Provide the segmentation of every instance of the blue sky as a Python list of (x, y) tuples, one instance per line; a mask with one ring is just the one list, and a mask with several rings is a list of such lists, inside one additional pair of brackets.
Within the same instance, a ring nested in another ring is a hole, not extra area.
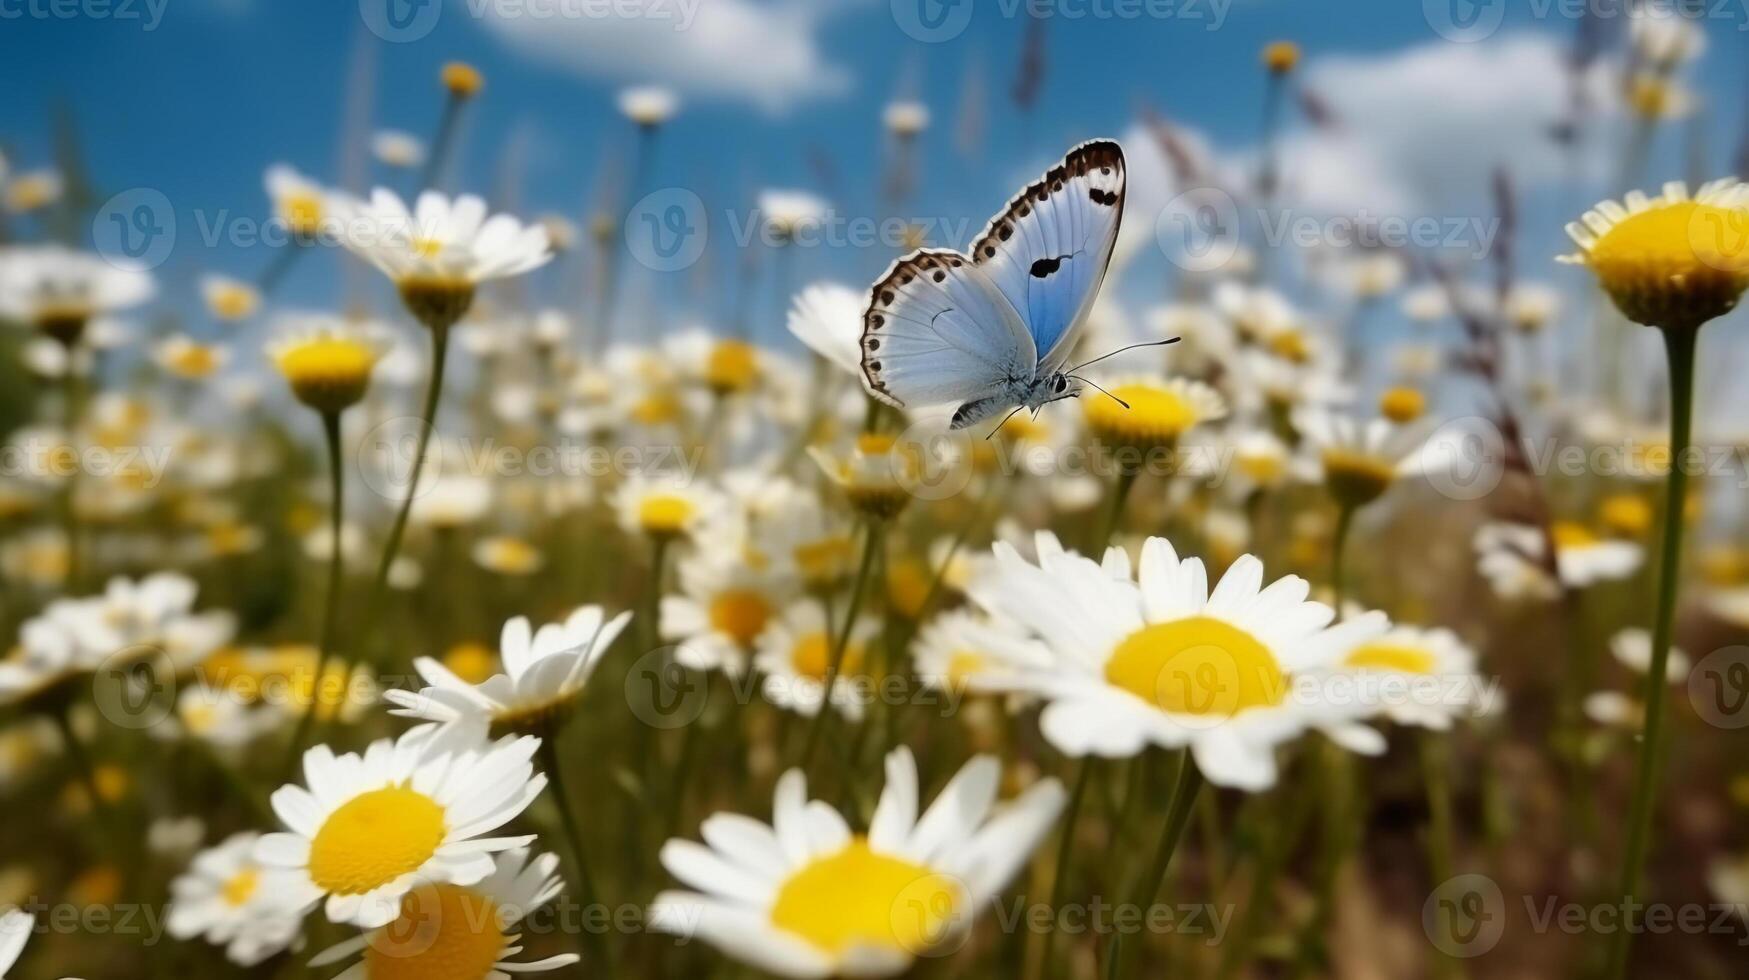
[[(537, 21), (474, 15), (485, 0), (444, 0), (429, 34), (402, 44), (379, 39), (360, 13), (379, 0), (268, 3), (257, 0), (170, 0), (151, 31), (144, 0), (132, 0), (131, 17), (0, 19), (0, 84), (13, 96), (0, 105), (0, 137), (15, 170), (49, 162), (52, 106), (60, 99), (72, 107), (99, 196), (131, 187), (158, 188), (174, 204), (181, 229), (176, 250), (160, 270), (168, 299), (192, 300), (194, 276), (211, 269), (248, 277), (266, 261), (259, 249), (201, 243), (196, 222), (265, 213), (261, 171), (283, 160), (322, 180), (340, 181), (353, 58), (369, 49), (368, 124), (430, 134), (439, 111), (436, 72), (447, 59), (466, 59), (483, 69), (488, 87), (470, 110), (451, 187), (514, 197), (516, 210), (581, 215), (585, 203), (600, 196), (603, 176), (628, 167), (633, 134), (613, 108), (613, 94), (626, 83), (681, 81), (684, 110), (663, 136), (645, 187), (694, 188), (712, 209), (745, 209), (759, 187), (798, 187), (818, 191), (849, 216), (886, 214), (877, 193), (886, 149), (879, 111), (897, 93), (922, 99), (935, 117), (919, 148), (924, 179), (903, 213), (975, 229), (1028, 175), (1080, 138), (1124, 134), (1146, 105), (1209, 142), (1212, 153), (1242, 169), (1254, 151), (1264, 80), (1256, 55), (1267, 41), (1291, 37), (1305, 49), (1307, 85), (1333, 77), (1358, 90), (1319, 93), (1363, 113), (1341, 124), (1415, 163), (1413, 127), (1452, 113), (1460, 151), (1429, 150), (1458, 169), (1404, 180), (1393, 209), (1473, 210), (1490, 158), (1516, 157), (1525, 133), (1489, 123), (1510, 118), (1518, 99), (1498, 107), (1469, 83), (1407, 107), (1391, 100), (1395, 59), (1473, 57), (1517, 44), (1516, 67), (1551, 61), (1573, 31), (1560, 0), (1511, 0), (1499, 30), (1476, 44), (1454, 44), (1436, 31), (1425, 4), (1392, 0), (1307, 3), (1282, 0), (1179, 0), (1172, 17), (1070, 16), (1076, 11), (1118, 11), (1123, 0), (1059, 0), (1045, 24), (1045, 79), (1037, 109), (1024, 119), (1008, 99), (1027, 22), (1011, 0), (972, 0), (971, 22), (951, 40), (925, 44), (904, 32), (890, 0), (798, 5), (745, 0), (700, 0), (764, 18), (717, 63), (682, 50), (702, 35), (639, 33), (619, 42), (601, 20)], [(1713, 42), (1692, 84), (1720, 97), (1705, 149), (1717, 169), (1739, 140), (1745, 17), (1733, 9), (1706, 25)], [(799, 255), (794, 275), (871, 279), (891, 256), (882, 248)], [(971, 157), (953, 147), (964, 86), (981, 69), (987, 139)], [(291, 301), (333, 300), (339, 255), (303, 262), (285, 288)], [(1545, 255), (1558, 244), (1558, 219), (1581, 202), (1539, 197), (1533, 176), (1531, 214), (1551, 231), (1534, 245)], [(1679, 176), (1680, 135), (1666, 134), (1649, 177)], [(687, 295), (706, 306), (722, 275), (699, 288), (697, 276)], [(799, 50), (809, 67), (799, 72), (774, 67)], [(30, 0), (5, 0), (0, 11), (29, 10)], [(821, 180), (819, 159), (829, 160), (834, 181)], [(1346, 169), (1340, 153), (1325, 165)]]

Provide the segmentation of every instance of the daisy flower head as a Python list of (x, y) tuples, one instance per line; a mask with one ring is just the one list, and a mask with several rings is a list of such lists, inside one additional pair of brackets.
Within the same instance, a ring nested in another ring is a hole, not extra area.
[(1708, 182), (1691, 198), (1683, 182), (1668, 182), (1656, 198), (1633, 190), (1620, 202), (1604, 201), (1565, 228), (1580, 250), (1558, 260), (1588, 267), (1623, 316), (1637, 323), (1669, 330), (1692, 330), (1734, 308), (1749, 279), (1749, 187), (1729, 178)]
[(748, 659), (772, 618), (793, 598), (797, 585), (787, 569), (750, 561), (744, 555), (703, 549), (684, 558), (677, 567), (681, 594), (661, 597), (660, 606), (660, 631), (663, 639), (678, 643), (676, 660), (695, 671), (722, 670), (735, 677), (743, 673)]
[(1452, 720), (1482, 709), (1483, 686), (1476, 672), (1476, 654), (1448, 629), (1423, 629), (1397, 624), (1384, 633), (1354, 647), (1343, 658), (1340, 666), (1368, 680), (1368, 696), (1376, 698), (1384, 715), (1398, 724), (1442, 731), (1450, 728)]
[(1333, 609), (1309, 599), (1310, 583), (1293, 575), (1264, 586), (1262, 562), (1247, 554), (1237, 559), (1211, 591), (1201, 559), (1180, 558), (1165, 538), (1147, 539), (1136, 575), (1122, 549), (1109, 548), (1102, 563), (1064, 549), (1053, 535), (1038, 534), (1036, 565), (1003, 542), (997, 545), (995, 570), (972, 587), (972, 598), (995, 619), (1043, 644), (1050, 655), (1048, 667), (1025, 669), (1021, 688), (1049, 701), (1039, 721), (1045, 737), (1066, 754), (1129, 758), (1150, 745), (1190, 749), (1198, 767), (1213, 784), (1259, 791), (1276, 781), (1275, 747), (1313, 728), (1355, 751), (1378, 752), (1384, 747), (1378, 734), (1357, 721), (1374, 709), (1337, 685), (1326, 684), (1354, 647), (1381, 634), (1388, 625), (1382, 614), (1368, 613), (1332, 626)]
[(913, 100), (900, 100), (889, 103), (883, 110), (882, 119), (885, 126), (894, 136), (902, 140), (912, 139), (926, 129), (930, 120), (930, 115), (927, 105)]
[(559, 954), (536, 961), (511, 960), (522, 951), (519, 934), (511, 932), (520, 922), (556, 897), (562, 889), (557, 856), (548, 853), (531, 859), (528, 849), (516, 848), (494, 856), (492, 873), (475, 883), (423, 883), (402, 896), (397, 916), (392, 922), (329, 948), (312, 959), (311, 967), (327, 966), (357, 956), (361, 958), (334, 980), (508, 980), (512, 974), (545, 972), (572, 965), (580, 960), (576, 954)]
[(197, 382), (210, 378), (224, 368), (229, 359), (229, 349), (216, 344), (202, 343), (184, 334), (175, 334), (158, 343), (152, 350), (153, 360), (169, 375), (184, 381)]
[(1088, 430), (1100, 441), (1108, 445), (1147, 452), (1175, 447), (1182, 436), (1199, 425), (1220, 419), (1226, 415), (1226, 404), (1215, 390), (1198, 381), (1147, 375), (1130, 375), (1102, 383), (1111, 395), (1089, 392), (1083, 398), (1083, 412)]
[(978, 610), (954, 609), (935, 617), (920, 630), (912, 649), (917, 674), (926, 684), (955, 692), (984, 693), (1003, 693), (1012, 691), (1020, 684), (1022, 668), (1045, 669), (1051, 660), (1048, 650), (1025, 636), (1015, 634)]
[(421, 882), (477, 883), (495, 870), (492, 853), (526, 845), (533, 837), (484, 837), (520, 814), (546, 786), (546, 776), (534, 772), (531, 760), (541, 740), (530, 736), (507, 736), (495, 742), (473, 741), (476, 730), (437, 740), (416, 728), (396, 740), (380, 739), (358, 753), (335, 754), (325, 745), (314, 746), (303, 755), (306, 786), (287, 784), (273, 793), (271, 806), (289, 831), (264, 834), (253, 853), (264, 868), (298, 871), (309, 882), (308, 903), (325, 899), (329, 921), (353, 923), (370, 930), (397, 918), (403, 897)]
[(522, 538), (512, 535), (492, 535), (481, 539), (474, 544), (471, 554), (474, 562), (486, 571), (505, 576), (522, 577), (538, 573), (544, 565), (544, 556), (539, 548)]
[(425, 148), (421, 140), (413, 134), (401, 130), (383, 129), (373, 134), (370, 143), (372, 155), (385, 166), (396, 168), (414, 168), (423, 163), (426, 155)]
[[(1580, 522), (1556, 520), (1546, 532), (1532, 525), (1497, 521), (1478, 528), (1473, 541), (1480, 571), (1502, 598), (1553, 598), (1559, 594), (1559, 587), (1579, 589), (1604, 581), (1617, 581), (1636, 573), (1644, 559), (1644, 548), (1635, 542), (1602, 537)], [(1558, 575), (1558, 584), (1547, 575), (1547, 540), (1554, 541), (1554, 562)]]
[(269, 355), (299, 401), (325, 415), (336, 415), (361, 400), (368, 389), (375, 366), (384, 352), (375, 339), (350, 327), (338, 317), (315, 315), (293, 318), (286, 323), (284, 335), (269, 345)]
[(763, 354), (757, 346), (745, 340), (717, 335), (705, 328), (699, 327), (682, 331), (664, 340), (663, 349), (672, 362), (679, 367), (682, 377), (703, 385), (719, 398), (752, 390), (759, 384), (764, 372)]
[(924, 474), (920, 446), (913, 442), (902, 442), (893, 435), (881, 433), (859, 434), (847, 452), (832, 452), (818, 446), (809, 446), (808, 452), (825, 475), (841, 489), (852, 508), (865, 517), (876, 520), (886, 520), (895, 517), (905, 508)]
[(1317, 463), (1325, 486), (1340, 506), (1353, 508), (1372, 503), (1393, 486), (1399, 477), (1415, 471), (1415, 458), (1424, 447), (1422, 425), (1396, 425), (1384, 418), (1361, 419), (1333, 408), (1304, 406), (1293, 414), (1293, 426), (1304, 437)]
[(1266, 44), (1261, 55), (1262, 64), (1271, 75), (1284, 75), (1292, 71), (1298, 64), (1301, 54), (1299, 46), (1293, 41), (1279, 40)]
[(818, 602), (804, 600), (793, 603), (773, 620), (757, 639), (754, 665), (764, 676), (762, 689), (767, 700), (811, 718), (819, 712), (835, 652), (839, 660), (830, 695), (832, 702), (846, 718), (855, 721), (861, 719), (867, 692), (862, 689), (870, 663), (870, 645), (880, 627), (873, 618), (861, 617), (850, 630), (842, 651), (833, 650), (843, 629), (829, 624)]
[(788, 331), (815, 353), (840, 370), (860, 379), (862, 375), (860, 339), (866, 296), (837, 282), (823, 281), (808, 286), (795, 296), (787, 316)]
[(244, 320), (253, 315), (260, 307), (262, 299), (259, 291), (249, 283), (219, 275), (206, 275), (200, 279), (200, 288), (203, 301), (211, 314), (218, 320), (233, 323)]
[(50, 245), (0, 247), (0, 316), (32, 326), (68, 348), (78, 344), (93, 319), (141, 304), (152, 297), (156, 287), (150, 274), (140, 269), (114, 264), (97, 255)]
[(445, 62), (440, 71), (440, 82), (453, 100), (459, 101), (473, 98), (480, 92), (484, 84), (483, 74), (472, 64), (460, 60)]
[(629, 87), (620, 91), (616, 100), (619, 111), (639, 128), (649, 130), (659, 127), (671, 119), (679, 109), (679, 99), (672, 90), (661, 86), (647, 85)]
[(545, 228), (538, 224), (527, 225), (507, 214), (489, 214), (485, 200), (471, 194), (452, 198), (433, 191), (421, 192), (412, 210), (392, 191), (378, 187), (367, 202), (348, 203), (344, 217), (342, 243), (355, 254), (375, 266), (395, 283), (406, 306), (420, 322), (433, 329), (449, 329), (470, 309), (477, 285), (487, 281), (519, 275), (545, 264), (553, 256)]
[[(1639, 628), (1625, 628), (1616, 633), (1610, 640), (1611, 653), (1617, 661), (1637, 674), (1644, 675), (1650, 670), (1652, 659), (1652, 637), (1647, 630)], [(1683, 682), (1688, 676), (1691, 664), (1688, 655), (1678, 648), (1672, 647), (1669, 652), (1666, 664), (1666, 678), (1669, 683), (1675, 684)]]
[(645, 536), (658, 541), (668, 541), (691, 535), (721, 515), (726, 505), (724, 496), (701, 479), (691, 479), (680, 473), (640, 474), (631, 477), (613, 493), (613, 502), (620, 526), (628, 534)]
[(569, 713), (595, 669), (630, 620), (631, 612), (623, 612), (609, 621), (600, 606), (584, 606), (575, 611), (564, 622), (546, 624), (536, 630), (525, 616), (506, 621), (500, 636), (499, 659), (504, 670), (475, 683), (458, 675), (450, 665), (426, 656), (415, 659), (415, 667), (428, 686), (417, 692), (390, 689), (383, 698), (397, 707), (389, 713), (434, 723), (414, 729), (416, 741), (435, 734), (439, 728), (467, 728), (528, 733), (546, 730)]
[(295, 871), (263, 867), (253, 855), (261, 834), (243, 831), (196, 855), (185, 872), (170, 883), (171, 903), (165, 928), (174, 939), (185, 940), (199, 937), (224, 948), (228, 959), (242, 967), (252, 967), (290, 946), (300, 938), (305, 909), (315, 900), (307, 880)]
[(886, 782), (866, 833), (854, 833), (837, 811), (822, 801), (808, 801), (805, 774), (792, 769), (777, 782), (771, 825), (742, 815), (718, 812), (700, 827), (704, 843), (672, 838), (662, 849), (661, 861), (673, 876), (697, 891), (664, 891), (652, 906), (652, 925), (656, 929), (707, 942), (737, 960), (781, 977), (805, 978), (890, 976), (904, 972), (920, 957), (949, 954), (964, 939), (977, 911), (995, 899), (1055, 822), (1066, 800), (1062, 786), (1051, 778), (1038, 782), (1007, 804), (997, 804), (1000, 764), (991, 756), (970, 759), (919, 818), (919, 780), (910, 750), (900, 747), (885, 759)]
[(765, 231), (776, 243), (787, 244), (808, 229), (817, 227), (830, 211), (830, 205), (823, 199), (807, 191), (780, 189), (767, 189), (757, 194), (757, 209), (762, 214)]
[(313, 240), (323, 229), (336, 207), (344, 203), (344, 199), (288, 165), (276, 164), (267, 169), (264, 176), (264, 184), (276, 217), (295, 238), (302, 241)]
[(42, 210), (59, 201), (64, 195), (66, 182), (59, 171), (51, 168), (41, 168), (16, 174), (7, 179), (4, 167), (0, 165), (0, 182), (4, 183), (4, 207), (9, 213), (26, 214)]

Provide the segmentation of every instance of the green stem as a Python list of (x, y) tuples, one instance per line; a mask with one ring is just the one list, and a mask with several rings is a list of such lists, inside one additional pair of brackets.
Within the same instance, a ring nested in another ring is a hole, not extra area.
[[(320, 710), (323, 683), (336, 646), (340, 596), (344, 565), (341, 543), (344, 514), (344, 490), (340, 412), (322, 412), (322, 417), (330, 479), (331, 507), (331, 534), (327, 589), (325, 598), (317, 661), (310, 699), (295, 729), (282, 770), (286, 782), (295, 774), (297, 763)], [(337, 703), (335, 707), (337, 714), (342, 706)]]
[(1050, 902), (1051, 922), (1042, 935), (1037, 975), (1052, 976), (1054, 942), (1058, 927), (1058, 920), (1067, 890), (1071, 867), (1072, 850), (1080, 814), (1095, 766), (1091, 758), (1083, 758), (1077, 762), (1078, 769), (1067, 806), (1055, 861)]
[(1250, 952), (1259, 922), (1272, 911), (1274, 883), (1308, 823), (1316, 790), (1315, 784), (1309, 783), (1293, 792), (1288, 811), (1281, 819), (1262, 821), (1262, 830), (1266, 838), (1260, 846), (1250, 885), (1248, 900), (1242, 905), (1238, 922), (1222, 954), (1216, 975), (1217, 980), (1231, 980), (1250, 959)]
[(549, 725), (541, 734), (540, 755), (543, 769), (550, 783), (550, 793), (556, 804), (579, 893), (579, 904), (583, 910), (579, 946), (587, 962), (592, 952), (598, 964), (595, 976), (612, 977), (613, 967), (609, 946), (604, 936), (590, 928), (592, 904), (599, 900), (599, 893), (587, 858), (582, 836), (564, 779), (557, 744), (558, 727)]
[(1339, 508), (1332, 544), (1331, 565), (1331, 584), (1337, 621), (1342, 618), (1347, 588), (1345, 550), (1346, 543), (1352, 528), (1352, 523), (1356, 508), (1342, 503)]
[[(367, 607), (375, 612), (382, 608), (390, 570), (399, 552), (412, 506), (418, 495), (419, 482), (424, 468), (425, 456), (434, 427), (437, 407), (442, 390), (450, 329), (449, 325), (431, 326), (433, 341), (432, 367), (419, 420), (419, 429), (406, 494), (392, 525), (375, 573)], [(375, 619), (379, 622), (386, 618), (379, 613)]]
[[(1149, 920), (1149, 910), (1161, 891), (1178, 845), (1188, 824), (1196, 800), (1205, 781), (1189, 749), (1180, 751), (1180, 766), (1162, 832), (1149, 866), (1138, 882), (1129, 902), (1130, 908), (1140, 911), (1143, 921)], [(1132, 975), (1127, 963), (1120, 970), (1120, 976)]]
[[(65, 585), (67, 595), (79, 595), (82, 586), (81, 547), (77, 506), (77, 496), (79, 465), (74, 465), (69, 470), (63, 485), (60, 500), (67, 558)], [(67, 344), (65, 370), (62, 377), (65, 436), (70, 446), (75, 444), (79, 419), (79, 386), (75, 363), (79, 349), (76, 344)]]
[[(1453, 876), (1452, 796), (1446, 738), (1432, 731), (1423, 733), (1420, 741), (1421, 759), (1429, 809), (1429, 823), (1427, 831), (1428, 865), (1433, 888), (1437, 888)], [(1462, 976), (1459, 962), (1442, 950), (1435, 954), (1434, 974), (1444, 980)], [(1441, 922), (1441, 935), (1451, 935), (1449, 925)], [(1442, 908), (1439, 915), (1446, 916), (1448, 911)]]
[(1126, 468), (1119, 472), (1114, 484), (1106, 513), (1088, 555), (1095, 561), (1100, 561), (1104, 550), (1109, 544), (1120, 523), (1128, 497), (1139, 475), (1139, 470)]
[[(1669, 367), (1671, 406), (1670, 448), (1671, 467), (1667, 476), (1657, 602), (1652, 641), (1652, 659), (1642, 681), (1645, 686), (1645, 719), (1636, 771), (1619, 889), (1624, 905), (1633, 901), (1641, 886), (1642, 868), (1649, 845), (1663, 745), (1667, 695), (1666, 672), (1673, 632), (1683, 529), (1683, 514), (1688, 482), (1684, 457), (1689, 449), (1697, 329), (1664, 329), (1663, 333)], [(1625, 977), (1632, 932), (1624, 927), (1611, 936), (1608, 977)]]
[(858, 618), (870, 578), (875, 557), (882, 545), (884, 528), (879, 522), (869, 522), (866, 528), (863, 551), (847, 614), (834, 640), (822, 690), (822, 700), (806, 736), (799, 764), (806, 771), (813, 756), (833, 708), (832, 695), (853, 630)]

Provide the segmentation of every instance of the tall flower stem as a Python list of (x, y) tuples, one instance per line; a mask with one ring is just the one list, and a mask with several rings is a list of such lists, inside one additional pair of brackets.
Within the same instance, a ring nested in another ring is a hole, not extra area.
[(288, 779), (293, 773), (321, 706), (323, 682), (336, 645), (340, 596), (344, 567), (344, 549), (340, 546), (344, 516), (344, 488), (340, 412), (325, 411), (322, 416), (330, 480), (330, 550), (327, 588), (324, 604), (318, 654), (310, 700), (297, 724), (282, 769)]
[(452, 94), (446, 100), (419, 183), (419, 191), (433, 189), (441, 179), (452, 148), (464, 99)]
[[(1129, 900), (1129, 907), (1141, 913), (1145, 921), (1148, 917), (1147, 910), (1153, 904), (1165, 882), (1174, 854), (1187, 826), (1204, 779), (1189, 750), (1181, 750), (1179, 769), (1160, 838), (1149, 866), (1144, 872)], [(1115, 974), (1121, 977), (1133, 975), (1134, 955), (1123, 955)], [(1124, 952), (1120, 946), (1118, 953)]]
[[(1645, 720), (1635, 776), (1619, 889), (1623, 904), (1632, 902), (1640, 887), (1655, 806), (1660, 763), (1664, 748), (1664, 725), (1667, 701), (1666, 674), (1673, 631), (1683, 530), (1683, 514), (1688, 482), (1684, 459), (1691, 442), (1692, 400), (1697, 329), (1662, 329), (1667, 355), (1671, 404), (1670, 443), (1671, 465), (1666, 482), (1657, 602), (1652, 639), (1651, 663), (1644, 675)], [(1625, 977), (1632, 932), (1621, 928), (1611, 938), (1607, 977)]]
[(830, 657), (823, 683), (821, 704), (807, 732), (799, 764), (804, 771), (808, 768), (832, 711), (832, 693), (841, 670), (844, 657), (864, 600), (876, 556), (884, 542), (884, 527), (880, 522), (871, 520), (866, 526), (863, 551), (846, 616), (833, 640)]
[(539, 750), (542, 766), (550, 784), (549, 791), (556, 804), (579, 893), (579, 904), (585, 912), (581, 919), (581, 934), (579, 944), (586, 961), (592, 953), (598, 965), (593, 976), (611, 977), (613, 971), (610, 948), (604, 936), (590, 928), (589, 923), (595, 918), (589, 913), (592, 903), (599, 901), (599, 893), (587, 858), (582, 836), (564, 777), (557, 746), (558, 725), (548, 725), (541, 733)]
[[(1429, 824), (1427, 830), (1428, 865), (1433, 887), (1437, 888), (1453, 876), (1452, 796), (1446, 738), (1440, 733), (1425, 732), (1420, 740), (1421, 760), (1429, 810)], [(1457, 961), (1442, 951), (1435, 951), (1434, 974), (1444, 980), (1451, 980), (1462, 973)], [(1442, 935), (1450, 935), (1449, 923), (1442, 921), (1439, 926)], [(1449, 914), (1442, 906), (1439, 913), (1443, 918)]]
[(1058, 917), (1067, 892), (1073, 845), (1081, 811), (1095, 765), (1091, 758), (1079, 760), (1064, 818), (1055, 861), (1049, 908), (1051, 920), (1041, 939), (1041, 948), (1034, 975), (1052, 976), (1054, 942), (1058, 927)]
[(1098, 536), (1094, 540), (1094, 547), (1090, 549), (1089, 556), (1096, 561), (1100, 560), (1101, 554), (1109, 544), (1121, 521), (1131, 491), (1139, 475), (1139, 470), (1125, 466), (1119, 473), (1114, 483), (1106, 514), (1096, 532)]
[(1346, 544), (1352, 528), (1352, 523), (1356, 508), (1350, 505), (1342, 504), (1339, 509), (1331, 547), (1331, 585), (1336, 613), (1336, 617), (1339, 621), (1343, 615), (1343, 607), (1347, 594), (1346, 561), (1345, 556)]
[(450, 324), (431, 325), (433, 344), (431, 372), (419, 418), (419, 431), (416, 439), (415, 452), (407, 482), (407, 492), (396, 515), (377, 567), (370, 592), (371, 600), (368, 607), (374, 612), (381, 608), (391, 568), (399, 552), (412, 506), (418, 495), (419, 482), (424, 468), (425, 456), (434, 426), (439, 399), (442, 392), (450, 329)]
[[(67, 558), (65, 581), (68, 595), (78, 595), (82, 585), (82, 571), (80, 529), (77, 508), (77, 498), (79, 466), (74, 464), (68, 471), (60, 497), (60, 503)], [(63, 398), (63, 422), (69, 446), (73, 445), (79, 420), (79, 386), (75, 364), (78, 348), (76, 344), (66, 344), (66, 363), (62, 378)]]

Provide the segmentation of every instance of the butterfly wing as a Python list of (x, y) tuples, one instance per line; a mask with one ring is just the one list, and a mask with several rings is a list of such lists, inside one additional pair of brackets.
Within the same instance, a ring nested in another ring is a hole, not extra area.
[(873, 287), (865, 313), (861, 342), (863, 371), (869, 392), (887, 403), (902, 407), (944, 404), (988, 396), (1016, 379), (1031, 379), (1037, 367), (1037, 349), (1022, 320), (990, 279), (968, 257), (951, 250), (921, 249), (896, 261)]
[(1041, 356), (1040, 374), (1058, 370), (1070, 355), (1078, 328), (1085, 322), (1107, 270), (1118, 233), (1125, 198), (1126, 174), (1122, 148), (1112, 140), (1094, 140), (1073, 148), (1058, 165), (1011, 200), (974, 243), (971, 255), (978, 268), (986, 273), (1024, 321)]

